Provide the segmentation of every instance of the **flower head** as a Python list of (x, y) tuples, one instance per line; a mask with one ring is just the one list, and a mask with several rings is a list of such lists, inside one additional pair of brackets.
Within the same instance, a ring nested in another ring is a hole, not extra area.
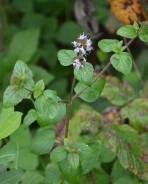
[(73, 64), (74, 68), (75, 68), (79, 69), (80, 67), (83, 68), (83, 62), (86, 62), (86, 59), (85, 58), (81, 56), (78, 56), (73, 59)]
[(78, 37), (77, 40), (77, 41), (72, 42), (73, 46), (75, 47), (74, 51), (78, 54), (86, 55), (87, 53), (88, 52), (89, 52), (93, 49), (91, 45), (92, 43), (90, 39), (89, 40), (85, 34), (84, 36), (84, 33)]

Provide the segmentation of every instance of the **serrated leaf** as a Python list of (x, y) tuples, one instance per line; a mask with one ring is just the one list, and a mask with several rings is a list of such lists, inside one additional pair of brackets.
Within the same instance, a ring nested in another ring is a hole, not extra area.
[(70, 152), (73, 152), (74, 147), (74, 143), (70, 140), (66, 138), (64, 138), (64, 145), (66, 149)]
[(79, 142), (75, 143), (74, 147), (78, 149), (78, 152), (77, 152), (80, 157), (80, 161), (82, 159), (86, 159), (91, 156), (92, 156), (93, 152), (93, 151), (87, 144)]
[(91, 63), (85, 62), (83, 64), (83, 68), (75, 68), (74, 71), (74, 75), (77, 80), (88, 86), (91, 86), (93, 77), (93, 73), (94, 69)]
[(142, 40), (144, 42), (148, 42), (148, 25), (147, 21), (142, 22), (140, 23), (141, 25), (140, 31), (139, 32), (139, 36), (140, 40)]
[(19, 79), (24, 82), (26, 82), (33, 77), (33, 76), (32, 72), (29, 68), (22, 60), (18, 60), (15, 65), (14, 68), (13, 72), (13, 76), (17, 77)]
[(5, 184), (11, 184), (9, 183), (14, 184), (15, 184), (19, 182), (24, 176), (25, 175), (25, 171), (20, 167), (16, 168), (18, 169), (12, 169), (7, 172), (4, 174), (3, 175), (0, 179), (0, 183)]
[(54, 92), (51, 90), (45, 90), (42, 95), (40, 95), (37, 99), (36, 97), (35, 103), (35, 107), (38, 112), (43, 115), (50, 118), (50, 119), (54, 119), (56, 117), (58, 105), (57, 97), (55, 93), (56, 92)]
[(83, 170), (83, 174), (87, 174), (86, 173), (90, 172), (96, 163), (99, 157), (101, 149), (101, 141), (99, 140), (97, 141), (95, 141), (88, 143), (89, 147), (93, 150), (93, 154), (89, 156), (86, 157), (88, 158), (82, 158), (81, 163)]
[(55, 137), (55, 133), (52, 129), (48, 128), (45, 128), (43, 129), (36, 134), (31, 143), (31, 146), (30, 147), (32, 152), (38, 155), (40, 155), (48, 153), (52, 148), (54, 144)]
[(29, 110), (23, 121), (23, 124), (24, 128), (28, 128), (28, 126), (30, 126), (37, 118), (37, 114), (36, 110), (32, 109), (30, 110)]
[(110, 59), (111, 63), (115, 69), (124, 74), (127, 75), (131, 72), (132, 66), (132, 59), (129, 53), (125, 52), (121, 52), (119, 53), (113, 54)]
[(62, 161), (58, 163), (59, 167), (60, 170), (65, 180), (66, 179), (69, 183), (74, 184), (82, 184), (83, 176), (82, 169), (80, 165), (79, 166), (76, 170), (74, 169), (70, 166), (68, 161), (67, 158)]
[(146, 147), (144, 142), (143, 142), (142, 138), (137, 132), (127, 125), (117, 125), (113, 124), (109, 126), (108, 125), (104, 127), (104, 129), (99, 133), (99, 137), (108, 148), (114, 152), (117, 156), (121, 164), (125, 169), (127, 168), (130, 170), (141, 179), (144, 180), (148, 181), (147, 165), (148, 163), (147, 156), (148, 158), (148, 151)]
[(148, 112), (147, 114), (148, 110), (148, 99), (146, 98), (139, 98), (133, 101), (128, 105), (122, 108), (121, 110), (121, 114), (122, 118), (127, 118), (129, 119), (129, 123), (136, 129), (139, 131), (144, 131), (144, 129), (148, 130)]
[(23, 88), (13, 88), (12, 86), (8, 86), (4, 93), (3, 100), (3, 104), (4, 108), (8, 108), (16, 105), (20, 102), (25, 98), (27, 98), (30, 92), (26, 90)]
[(73, 59), (77, 56), (75, 52), (72, 50), (61, 50), (59, 51), (58, 51), (57, 55), (59, 62), (60, 60), (61, 65), (66, 66), (72, 65), (73, 61)]
[(115, 48), (117, 43), (120, 42), (118, 40), (114, 39), (115, 40), (111, 39), (104, 39), (98, 42), (99, 49), (100, 48), (103, 52), (111, 52), (113, 48)]
[[(64, 117), (66, 113), (66, 105), (63, 103), (58, 103), (57, 108), (57, 110), (55, 118), (52, 119), (46, 116), (41, 114), (38, 112), (37, 113), (37, 120), (40, 126), (48, 126), (48, 125), (56, 123)], [(60, 98), (56, 98), (59, 100), (60, 100)]]
[(64, 160), (66, 158), (67, 152), (64, 146), (59, 146), (55, 148), (52, 152), (50, 156), (51, 163), (52, 162), (58, 162)]
[(101, 96), (106, 97), (111, 103), (115, 105), (120, 106), (124, 105), (130, 101), (134, 98), (134, 92), (130, 85), (125, 82), (123, 82), (121, 83), (118, 78), (109, 76), (107, 76), (106, 79), (106, 83)]
[[(99, 80), (98, 78), (96, 82), (95, 80), (95, 84), (94, 82), (91, 87), (89, 87), (78, 96), (79, 97), (85, 101), (88, 102), (92, 102), (96, 100), (101, 94), (105, 84), (105, 79), (103, 77), (99, 77)], [(81, 82), (78, 82), (74, 89), (76, 93), (77, 93), (82, 90), (82, 89), (86, 87), (86, 85)]]
[(69, 153), (67, 156), (68, 161), (71, 168), (75, 170), (78, 168), (79, 164), (79, 155), (76, 153)]
[[(4, 138), (8, 136), (14, 132), (19, 126), (21, 122), (21, 119), (22, 113), (18, 112), (11, 112), (7, 114), (7, 111), (10, 111), (10, 109), (6, 110), (8, 109), (4, 110), (3, 110), (0, 116), (0, 119), (2, 116), (2, 120), (0, 122), (0, 141), (3, 137)], [(2, 114), (5, 113), (5, 115)]]
[(0, 149), (0, 164), (2, 164), (8, 166), (8, 164), (13, 163), (16, 169), (17, 169), (17, 163), (18, 159), (19, 149), (17, 142), (12, 140), (12, 141), (9, 142), (4, 146)]
[(136, 37), (137, 37), (138, 34), (137, 33), (133, 26), (134, 25), (128, 25), (124, 26), (120, 28), (117, 30), (116, 34), (121, 36), (124, 37), (132, 39)]
[(42, 94), (45, 87), (45, 85), (43, 81), (44, 80), (41, 80), (37, 82), (34, 87), (34, 98), (36, 98)]

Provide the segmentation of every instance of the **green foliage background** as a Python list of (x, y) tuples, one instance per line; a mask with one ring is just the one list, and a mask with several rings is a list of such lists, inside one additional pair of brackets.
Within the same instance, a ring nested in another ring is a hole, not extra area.
[[(124, 76), (111, 67), (106, 74), (111, 76), (106, 78), (106, 85), (103, 91), (101, 98), (97, 99), (100, 94), (88, 99), (88, 93), (81, 94), (80, 98), (74, 102), (73, 107), (72, 118), (69, 131), (70, 137), (74, 142), (79, 141), (86, 142), (97, 133), (98, 127), (101, 129), (103, 118), (107, 119), (105, 122), (105, 129), (95, 138), (102, 140), (102, 145), (96, 141), (89, 145), (94, 152), (95, 157), (100, 159), (96, 162), (90, 155), (88, 162), (83, 163), (85, 177), (83, 182), (90, 184), (92, 183), (92, 178), (95, 178), (96, 184), (123, 184), (128, 183), (143, 184), (147, 184), (148, 182), (140, 179), (148, 180), (148, 176), (142, 173), (146, 173), (148, 164), (146, 151), (148, 144), (147, 129), (148, 118), (147, 111), (148, 103), (146, 99), (148, 94), (148, 84), (147, 80), (148, 76), (148, 59), (147, 43), (143, 43), (136, 39), (131, 47), (132, 53), (144, 82), (143, 86), (139, 81), (138, 76), (133, 68), (129, 75)], [(0, 111), (2, 108), (2, 100), (5, 89), (9, 86), (13, 68), (17, 60), (23, 60), (33, 72), (33, 77), (35, 82), (43, 79), (46, 89), (55, 90), (60, 98), (68, 98), (73, 72), (72, 66), (63, 67), (58, 60), (57, 54), (60, 49), (73, 49), (71, 42), (76, 40), (77, 36), (84, 31), (78, 24), (74, 16), (74, 0), (2, 0), (0, 3), (0, 101)], [(82, 167), (77, 174), (72, 169), (67, 177), (67, 172), (68, 166), (65, 160), (60, 159), (59, 167), (54, 163), (49, 162), (58, 158), (52, 155), (50, 160), (48, 152), (53, 146), (55, 138), (55, 134), (53, 130), (47, 127), (41, 128), (36, 124), (31, 125), (30, 130), (19, 125), (19, 121), (23, 114), (23, 118), (29, 112), (33, 118), (34, 111), (29, 111), (33, 107), (30, 101), (25, 100), (14, 108), (16, 111), (12, 108), (3, 112), (0, 122), (7, 122), (9, 137), (4, 139), (6, 133), (0, 133), (1, 142), (0, 147), (4, 146), (0, 151), (0, 164), (9, 164), (11, 169), (7, 171), (7, 167), (1, 165), (0, 182), (7, 184), (14, 184), (24, 178), (21, 182), (23, 184), (60, 184), (69, 184), (66, 180), (81, 184), (82, 180), (81, 172)], [(116, 35), (116, 31), (121, 25), (111, 13), (107, 0), (94, 0), (96, 11), (94, 15), (97, 19), (100, 26), (101, 37), (93, 41), (94, 50), (87, 59), (95, 67), (95, 71), (98, 72), (103, 68), (109, 60), (110, 53), (104, 53), (98, 49), (97, 43), (100, 39), (107, 38), (121, 39), (121, 37)], [(34, 121), (28, 114), (23, 121), (26, 127)], [(85, 86), (79, 82), (75, 88), (75, 93)], [(99, 78), (98, 83), (104, 87), (104, 78)], [(90, 94), (95, 93), (95, 85), (89, 88)], [(5, 179), (15, 175), (14, 179), (7, 183)], [(97, 100), (89, 105), (82, 101), (81, 99), (90, 102)], [(9, 120), (16, 120), (14, 127)], [(76, 162), (71, 164), (77, 167), (78, 161), (76, 157)], [(12, 157), (6, 158), (7, 153), (11, 153)], [(93, 147), (98, 144), (99, 146), (98, 151)], [(96, 163), (94, 168), (90, 163)], [(137, 112), (143, 115), (138, 117)], [(126, 118), (125, 125), (121, 126)], [(120, 116), (114, 117), (120, 112)], [(110, 110), (105, 110), (108, 106)], [(0, 130), (4, 130), (1, 125)], [(17, 129), (13, 134), (10, 133)], [(80, 179), (75, 178), (77, 175)], [(40, 81), (41, 86), (43, 81)], [(1, 158), (5, 155), (4, 159)], [(101, 115), (102, 111), (103, 117)]]

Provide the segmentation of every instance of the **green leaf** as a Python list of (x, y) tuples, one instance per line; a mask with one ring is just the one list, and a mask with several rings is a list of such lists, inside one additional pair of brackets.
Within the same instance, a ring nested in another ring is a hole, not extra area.
[(21, 122), (21, 119), (22, 113), (18, 112), (10, 112), (10, 109), (3, 109), (0, 116), (0, 141), (3, 137), (4, 138), (8, 136), (14, 132), (19, 126)]
[(44, 80), (41, 80), (37, 82), (34, 87), (34, 98), (36, 98), (42, 94), (45, 87), (45, 85), (43, 81)]
[(25, 98), (27, 98), (30, 92), (29, 92), (23, 88), (13, 88), (12, 86), (8, 86), (4, 93), (3, 100), (3, 104), (4, 108), (8, 108), (16, 105), (20, 102)]
[(148, 42), (148, 25), (147, 21), (142, 22), (140, 23), (141, 25), (140, 31), (139, 32), (139, 36), (140, 40), (142, 40), (144, 42)]
[(139, 131), (143, 131), (144, 129), (148, 130), (148, 112), (147, 114), (148, 110), (148, 99), (146, 98), (139, 98), (133, 101), (128, 105), (122, 108), (121, 111), (121, 115), (123, 119), (128, 118), (129, 120), (129, 122), (132, 126), (133, 127), (137, 130)]
[(70, 152), (73, 152), (74, 147), (74, 143), (70, 140), (66, 138), (64, 138), (64, 145), (66, 149)]
[(42, 180), (43, 182), (44, 177), (43, 179), (43, 176), (36, 171), (37, 172), (27, 172), (25, 178), (23, 179), (21, 183), (24, 184), (39, 184)]
[(73, 59), (77, 56), (75, 52), (72, 50), (61, 50), (59, 51), (58, 51), (57, 55), (59, 62), (60, 60), (61, 65), (66, 66), (72, 65), (73, 61)]
[(124, 37), (131, 39), (135, 38), (135, 36), (136, 38), (138, 34), (137, 33), (137, 32), (133, 26), (134, 25), (128, 25), (124, 26), (118, 29), (116, 33), (116, 34), (121, 36)]
[[(55, 118), (52, 119), (46, 116), (41, 114), (38, 112), (37, 113), (37, 120), (40, 126), (48, 126), (48, 125), (56, 123), (64, 117), (66, 113), (66, 105), (63, 103), (58, 103), (57, 108), (57, 110)], [(59, 100), (60, 100), (60, 98), (56, 98)]]
[(108, 148), (116, 154), (121, 164), (125, 169), (127, 168), (130, 170), (141, 179), (144, 180), (148, 181), (147, 164), (148, 151), (146, 147), (144, 142), (143, 142), (142, 138), (137, 132), (127, 125), (117, 125), (113, 124), (109, 126), (108, 125), (104, 127), (104, 129), (99, 133), (99, 137)]
[(84, 182), (84, 183), (88, 182), (88, 184), (89, 184), (88, 179), (89, 177), (90, 179), (90, 184), (92, 182), (92, 178), (93, 178), (93, 182), (95, 182), (95, 184), (109, 184), (111, 179), (110, 180), (110, 176), (104, 171), (100, 169), (94, 168), (93, 168), (90, 174), (89, 172), (88, 175), (86, 175)]
[(30, 126), (37, 118), (37, 114), (36, 110), (32, 109), (30, 110), (29, 110), (23, 121), (23, 124), (24, 128), (28, 128), (28, 126)]
[(55, 93), (56, 92), (54, 92), (51, 90), (45, 90), (42, 95), (40, 95), (37, 99), (36, 97), (35, 103), (35, 107), (38, 112), (43, 115), (50, 118), (50, 119), (54, 119), (56, 117), (58, 105), (57, 97)]
[(47, 165), (45, 172), (45, 176), (53, 182), (55, 180), (61, 177), (61, 174), (57, 164), (53, 163), (51, 163)]
[(67, 157), (70, 167), (75, 170), (78, 168), (79, 164), (79, 155), (75, 153), (69, 153)]
[[(99, 80), (98, 78), (96, 82), (95, 80), (95, 84), (94, 82), (91, 87), (89, 87), (83, 92), (77, 97), (79, 97), (85, 101), (88, 102), (94, 102), (101, 94), (105, 84), (105, 79), (103, 77), (99, 77)], [(81, 82), (78, 82), (74, 89), (76, 93), (80, 92), (82, 89), (86, 87), (86, 85)]]
[[(38, 167), (39, 161), (37, 155), (34, 154), (30, 152), (30, 150), (26, 148), (22, 149), (20, 149), (19, 152), (18, 162), (18, 166), (20, 166), (24, 169), (28, 171), (32, 171), (36, 169)], [(25, 159), (26, 158), (28, 159)]]
[(104, 145), (102, 142), (101, 148), (101, 152), (99, 157), (99, 161), (102, 163), (108, 163), (113, 161), (113, 159), (114, 161), (116, 157), (115, 152), (114, 154), (111, 150), (104, 146)]
[(12, 165), (12, 162), (17, 170), (17, 163), (18, 159), (19, 149), (17, 142), (12, 140), (12, 141), (9, 142), (4, 146), (0, 149), (0, 164), (6, 165), (6, 166), (11, 163)]
[(98, 42), (99, 49), (100, 48), (103, 52), (111, 52), (113, 48), (115, 48), (117, 43), (120, 42), (118, 40), (114, 39), (115, 40), (111, 39), (104, 39)]
[[(85, 142), (89, 142), (90, 138), (96, 135), (98, 131), (98, 127), (101, 126), (102, 126), (102, 121), (103, 121), (102, 117), (98, 112), (93, 110), (94, 111), (86, 110), (79, 110), (71, 120), (69, 126), (69, 133), (70, 139), (71, 139), (76, 142), (77, 141), (84, 141), (84, 137), (85, 135)], [(83, 135), (83, 133), (84, 133), (86, 134)], [(92, 118), (93, 116), (93, 120)], [(83, 136), (81, 136), (82, 134)]]
[(127, 169), (124, 169), (121, 164), (120, 164), (118, 160), (117, 159), (113, 166), (111, 173), (112, 182), (114, 183), (114, 182), (118, 180), (124, 176), (128, 176), (126, 177), (130, 176), (133, 176), (133, 173)]
[(16, 168), (18, 169), (12, 169), (7, 172), (5, 172), (2, 176), (1, 178), (0, 176), (0, 183), (5, 184), (15, 184), (22, 180), (25, 175), (25, 171), (20, 167)]
[(67, 152), (64, 146), (59, 146), (55, 148), (52, 152), (50, 156), (51, 163), (52, 162), (58, 162), (64, 160), (66, 158)]
[(29, 129), (24, 129), (23, 125), (20, 125), (18, 129), (12, 134), (10, 135), (10, 139), (13, 140), (15, 140), (18, 144), (20, 149), (21, 148), (28, 148), (32, 139), (31, 133), (30, 133)]
[(31, 143), (31, 151), (36, 154), (39, 155), (45, 154), (49, 152), (52, 148), (54, 144), (55, 137), (55, 133), (52, 129), (48, 128), (45, 128), (43, 129), (37, 133), (35, 137), (33, 139)]
[(82, 166), (83, 170), (83, 174), (85, 174), (91, 171), (94, 166), (96, 163), (99, 157), (101, 149), (101, 141), (99, 140), (97, 141), (95, 141), (88, 143), (89, 147), (93, 150), (93, 155), (92, 153), (89, 157), (88, 155), (87, 158), (82, 158), (81, 161)]
[(12, 40), (9, 47), (9, 53), (11, 57), (11, 60), (15, 62), (17, 60), (21, 58), (24, 61), (28, 63), (32, 56), (35, 52), (37, 48), (38, 40), (39, 40), (40, 30), (37, 28), (31, 28), (33, 29), (29, 29), (16, 33)]
[(88, 86), (91, 86), (93, 77), (93, 73), (94, 69), (91, 63), (85, 62), (83, 64), (83, 68), (75, 68), (74, 71), (74, 75), (77, 80), (83, 83)]
[(120, 82), (118, 78), (109, 76), (107, 76), (106, 79), (106, 83), (101, 96), (106, 97), (111, 103), (115, 105), (120, 106), (124, 105), (131, 101), (134, 97), (134, 92), (130, 85), (125, 82)]
[(79, 166), (76, 170), (74, 169), (70, 166), (68, 161), (67, 158), (62, 161), (58, 163), (59, 167), (60, 170), (64, 178), (65, 179), (71, 184), (81, 184), (83, 183), (82, 179), (83, 181), (83, 176), (82, 169), (80, 165)]
[(122, 176), (121, 178), (114, 182), (114, 184), (125, 184), (126, 183), (131, 184), (135, 183), (133, 184), (140, 184), (141, 183), (137, 177), (133, 176)]
[(74, 147), (78, 149), (78, 152), (77, 152), (80, 157), (80, 161), (82, 159), (86, 159), (91, 156), (92, 156), (93, 152), (93, 151), (87, 144), (79, 142), (75, 143)]
[(129, 53), (125, 52), (121, 52), (121, 53), (116, 54), (118, 53), (112, 55), (110, 59), (111, 63), (115, 69), (124, 74), (127, 75), (131, 72), (132, 66), (132, 59)]
[[(30, 69), (23, 61), (19, 60), (18, 60), (15, 65), (14, 68), (12, 78), (13, 76), (19, 79), (25, 83), (28, 83), (28, 80), (32, 79), (33, 77), (32, 71)], [(11, 80), (12, 82), (12, 79)]]

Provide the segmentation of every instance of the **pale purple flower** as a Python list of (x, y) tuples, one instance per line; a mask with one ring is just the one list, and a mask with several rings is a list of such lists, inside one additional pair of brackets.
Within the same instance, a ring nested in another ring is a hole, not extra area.
[(80, 69), (78, 68), (82, 67), (83, 69), (83, 66), (80, 61), (79, 59), (75, 59), (73, 62), (73, 64), (74, 68)]
[(89, 40), (85, 34), (84, 36), (84, 33), (78, 37), (77, 40), (77, 41), (72, 42), (72, 43), (75, 48), (74, 50), (77, 54), (82, 55), (86, 55), (87, 53), (88, 52), (89, 52), (93, 49), (91, 45), (92, 43), (90, 39)]

